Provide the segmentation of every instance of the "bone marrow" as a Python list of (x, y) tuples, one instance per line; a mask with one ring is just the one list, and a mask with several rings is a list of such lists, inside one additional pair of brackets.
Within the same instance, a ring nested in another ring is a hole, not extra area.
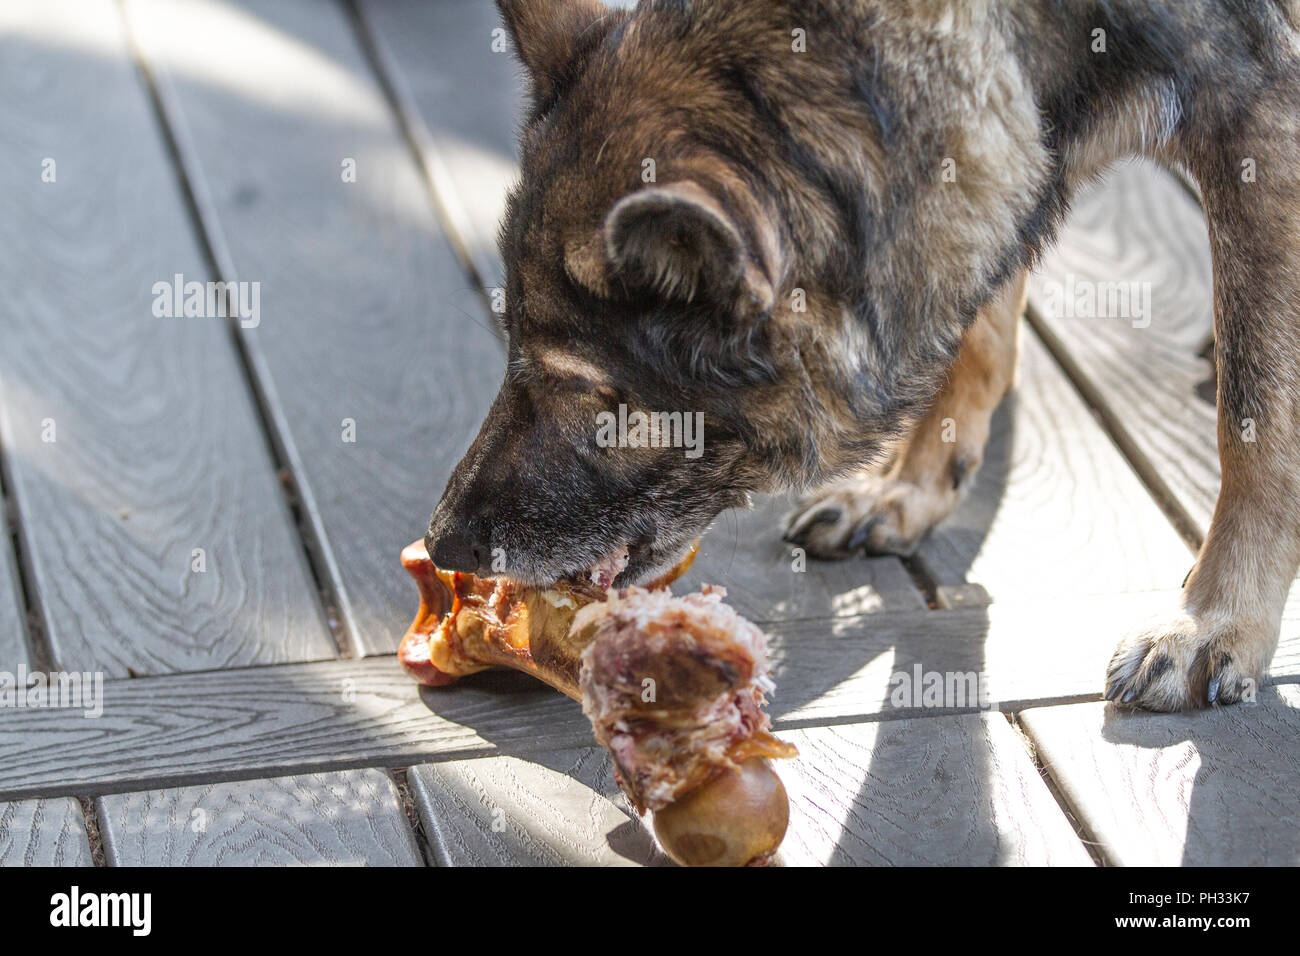
[[(619, 784), (639, 812), (653, 811), (656, 834), (668, 855), (685, 865), (741, 865), (766, 863), (782, 840), (788, 821), (788, 797), (766, 760), (796, 756), (796, 749), (772, 736), (764, 704), (772, 690), (764, 633), (723, 603), (724, 590), (707, 587), (700, 593), (674, 597), (665, 587), (688, 569), (695, 549), (673, 570), (648, 586), (606, 591), (595, 583), (563, 582), (548, 588), (527, 588), (503, 579), (484, 579), (435, 567), (419, 541), (404, 550), (401, 560), (420, 588), (421, 606), (398, 651), (401, 664), (412, 677), (428, 686), (441, 686), (490, 667), (505, 666), (527, 672), (583, 704), (597, 740), (611, 752)], [(611, 564), (599, 583), (610, 581)]]

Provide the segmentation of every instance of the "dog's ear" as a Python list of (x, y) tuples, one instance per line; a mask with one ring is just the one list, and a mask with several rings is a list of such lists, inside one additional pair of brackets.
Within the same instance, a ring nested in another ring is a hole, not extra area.
[(563, 83), (565, 76), (584, 53), (603, 36), (602, 24), (611, 19), (611, 10), (598, 0), (497, 0), (497, 5), (520, 60), (532, 79), (534, 96), (537, 102), (548, 102)]
[(771, 311), (774, 303), (773, 281), (762, 264), (761, 250), (750, 250), (740, 228), (718, 199), (697, 183), (688, 180), (638, 190), (620, 199), (606, 217), (604, 227), (605, 253), (611, 272), (632, 290), (652, 292), (677, 301), (704, 301), (723, 306), (740, 317), (753, 318)]

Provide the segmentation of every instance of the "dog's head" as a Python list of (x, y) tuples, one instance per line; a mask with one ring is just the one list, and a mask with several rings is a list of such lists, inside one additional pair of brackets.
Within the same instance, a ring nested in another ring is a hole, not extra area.
[[(909, 403), (885, 369), (884, 334), (861, 351), (856, 317), (818, 276), (849, 272), (824, 255), (817, 272), (793, 280), (789, 216), (750, 161), (737, 161), (730, 150), (753, 135), (752, 104), (723, 67), (697, 62), (712, 47), (683, 45), (681, 21), (672, 16), (612, 11), (594, 0), (499, 0), (505, 21), (533, 84), (532, 106), (521, 132), (521, 181), (509, 199), (500, 241), (507, 279), (503, 323), (508, 343), (507, 376), (479, 434), (452, 476), (430, 523), (426, 544), (438, 565), (541, 584), (584, 573), (627, 547), (630, 559), (617, 584), (641, 581), (671, 565), (722, 510), (747, 502), (747, 494), (818, 479), (866, 459)], [(799, 242), (835, 250), (836, 236), (803, 226)]]

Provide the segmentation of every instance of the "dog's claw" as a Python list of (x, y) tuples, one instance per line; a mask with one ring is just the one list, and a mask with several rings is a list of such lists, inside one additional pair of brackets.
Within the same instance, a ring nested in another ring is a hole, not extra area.
[(1122, 704), (1130, 704), (1141, 690), (1137, 685), (1138, 671), (1131, 665), (1127, 665), (1123, 662), (1112, 661), (1107, 677), (1105, 699)]
[[(880, 475), (872, 470), (865, 470), (818, 491), (800, 503), (797, 510), (785, 519), (785, 540), (795, 542), (817, 557), (841, 559), (863, 554), (909, 556), (934, 526), (949, 515), (961, 496), (947, 486), (947, 481), (914, 481)], [(827, 516), (821, 521), (814, 520), (823, 514)]]
[(883, 520), (883, 516), (876, 515), (863, 522), (853, 533), (846, 544), (849, 551), (855, 552), (865, 547), (873, 531)]
[(1243, 667), (1234, 639), (1242, 640), (1231, 631), (1217, 632), (1183, 612), (1167, 623), (1152, 625), (1126, 639), (1115, 652), (1106, 675), (1107, 700), (1114, 700), (1117, 688), (1123, 693), (1117, 704), (1158, 712), (1168, 712), (1215, 706), (1225, 706), (1240, 701), (1260, 681), (1259, 670)]

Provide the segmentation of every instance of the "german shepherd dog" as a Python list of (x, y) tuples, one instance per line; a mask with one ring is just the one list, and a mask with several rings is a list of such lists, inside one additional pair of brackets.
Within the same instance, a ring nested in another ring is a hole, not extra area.
[[(1160, 712), (1237, 701), (1263, 678), (1278, 640), (1282, 608), (1300, 561), (1300, 0), (643, 0), (635, 10), (612, 11), (595, 0), (498, 0), (501, 13), (533, 87), (521, 133), (521, 182), (511, 194), (499, 241), (506, 266), (507, 377), (478, 435), (454, 472), (431, 520), (426, 544), (438, 565), (543, 583), (581, 573), (628, 550), (618, 586), (645, 580), (672, 563), (723, 509), (747, 504), (749, 493), (824, 485), (788, 521), (786, 536), (819, 556), (908, 551), (951, 510), (980, 465), (992, 412), (1012, 382), (1026, 271), (1058, 229), (1076, 187), (1122, 157), (1143, 156), (1187, 170), (1201, 189), (1213, 254), (1221, 491), (1207, 537), (1170, 619), (1123, 640), (1108, 667), (1106, 698)], [(618, 410), (703, 413), (705, 444), (696, 457), (652, 441), (600, 442), (597, 422)]]

